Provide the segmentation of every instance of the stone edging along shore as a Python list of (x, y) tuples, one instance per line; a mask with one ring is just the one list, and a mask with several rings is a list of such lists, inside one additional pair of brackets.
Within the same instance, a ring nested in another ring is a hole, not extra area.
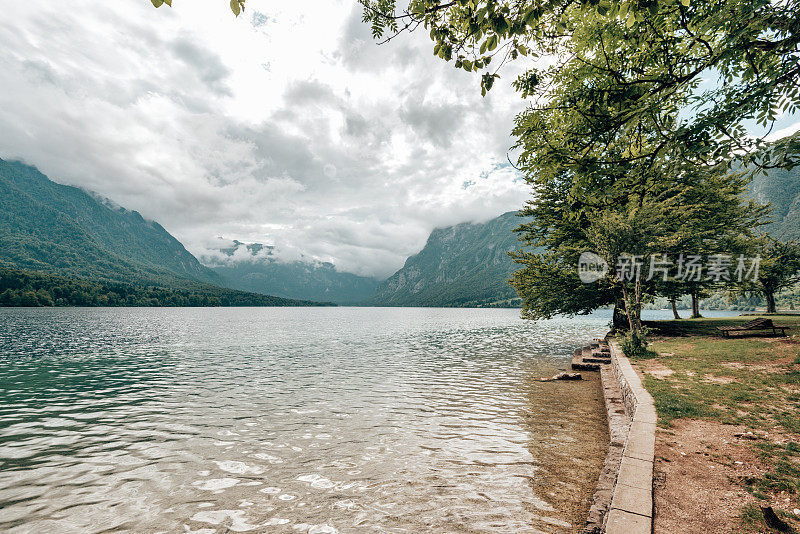
[(608, 416), (610, 439), (609, 449), (593, 500), (584, 534), (650, 534), (652, 530), (653, 505), (652, 490), (656, 422), (657, 418), (652, 396), (646, 391), (631, 364), (613, 340), (609, 340), (611, 365), (600, 365), (601, 379)]

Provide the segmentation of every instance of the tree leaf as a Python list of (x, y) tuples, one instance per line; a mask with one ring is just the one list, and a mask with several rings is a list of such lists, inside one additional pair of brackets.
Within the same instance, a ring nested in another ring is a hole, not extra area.
[(161, 6), (164, 2), (164, 0), (151, 0), (152, 4), (157, 8)]
[(238, 17), (240, 13), (241, 9), (240, 5), (239, 0), (231, 0), (230, 3), (230, 7), (233, 13)]

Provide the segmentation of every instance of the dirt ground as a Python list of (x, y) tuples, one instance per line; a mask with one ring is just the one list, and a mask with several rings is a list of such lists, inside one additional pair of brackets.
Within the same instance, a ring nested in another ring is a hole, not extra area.
[(733, 481), (742, 477), (761, 476), (764, 470), (760, 462), (746, 443), (748, 434), (746, 428), (706, 421), (692, 420), (682, 420), (674, 422), (670, 430), (658, 429), (656, 439), (654, 485), (654, 501), (655, 505), (654, 530), (656, 534), (692, 533), (723, 534), (734, 532), (746, 532), (739, 517), (743, 506), (756, 502), (754, 497)]
[[(757, 453), (757, 444), (785, 444), (789, 442), (800, 442), (800, 436), (775, 426), (771, 431), (757, 430), (740, 425), (726, 424), (718, 421), (697, 419), (675, 419), (668, 428), (657, 428), (654, 473), (654, 534), (719, 534), (742, 533), (747, 534), (780, 532), (768, 528), (763, 521), (758, 505), (770, 504), (773, 508), (795, 512), (782, 518), (794, 529), (788, 532), (800, 532), (800, 511), (792, 504), (797, 496), (784, 492), (773, 493), (759, 501), (746, 488), (749, 482), (764, 477), (769, 471), (769, 467)], [(658, 360), (638, 361), (637, 372), (642, 378), (644, 373), (660, 380), (669, 379), (675, 372)], [(740, 366), (752, 373), (781, 373), (794, 361), (790, 358), (777, 358), (771, 362), (759, 365)], [(700, 380), (722, 385), (736, 382), (734, 378), (704, 374)], [(742, 513), (749, 506), (754, 511), (749, 521)], [(740, 369), (733, 361), (725, 366)], [(688, 377), (695, 375), (687, 370)]]

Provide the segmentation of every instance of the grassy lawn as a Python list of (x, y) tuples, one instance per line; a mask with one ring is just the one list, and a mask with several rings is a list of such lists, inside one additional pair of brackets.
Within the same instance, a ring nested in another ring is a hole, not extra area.
[[(661, 427), (668, 431), (676, 419), (697, 419), (742, 426), (753, 433), (747, 444), (765, 466), (762, 476), (731, 481), (741, 485), (760, 502), (781, 503), (779, 514), (797, 524), (797, 516), (790, 512), (800, 507), (800, 315), (770, 316), (776, 325), (789, 327), (790, 338), (758, 337), (724, 339), (718, 336), (716, 327), (741, 324), (754, 317), (743, 317), (647, 322), (651, 332), (653, 356), (634, 362), (644, 372), (644, 384), (654, 397)], [(741, 517), (748, 532), (771, 532), (763, 522), (760, 510), (752, 504), (742, 507)]]

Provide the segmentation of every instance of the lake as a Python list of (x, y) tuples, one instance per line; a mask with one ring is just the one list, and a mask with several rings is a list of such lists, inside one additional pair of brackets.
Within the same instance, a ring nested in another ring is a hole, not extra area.
[(67, 309), (0, 309), (0, 531), (17, 533), (162, 532), (508, 532), (571, 532), (581, 525), (607, 446), (607, 432), (596, 374), (581, 382), (542, 383), (536, 380), (567, 368), (573, 348), (605, 333), (611, 312), (532, 323), (519, 320), (519, 310), (387, 308), (75, 308)]

